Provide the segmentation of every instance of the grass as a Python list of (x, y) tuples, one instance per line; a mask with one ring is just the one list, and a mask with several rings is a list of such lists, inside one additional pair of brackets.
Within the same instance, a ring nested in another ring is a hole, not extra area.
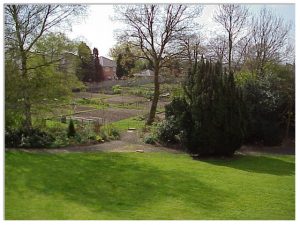
[(129, 129), (127, 128), (133, 128), (140, 129), (144, 127), (145, 125), (145, 120), (142, 120), (138, 117), (132, 117), (125, 119), (121, 120), (111, 123), (111, 125), (120, 131), (124, 131)]
[(63, 123), (59, 121), (55, 120), (46, 120), (46, 127), (51, 129), (52, 128), (66, 129), (68, 128), (68, 124), (67, 123)]
[(157, 153), (63, 153), (50, 154), (44, 153), (31, 153), (11, 151), (5, 153), (5, 218), (17, 220), (22, 219), (40, 220), (49, 219), (82, 219), (102, 220), (109, 219), (190, 219), (196, 220), (225, 219), (263, 219), (274, 220), (281, 219), (288, 220), (295, 219), (295, 156), (242, 156), (229, 160), (218, 160), (212, 159), (201, 161), (194, 160), (185, 154)]

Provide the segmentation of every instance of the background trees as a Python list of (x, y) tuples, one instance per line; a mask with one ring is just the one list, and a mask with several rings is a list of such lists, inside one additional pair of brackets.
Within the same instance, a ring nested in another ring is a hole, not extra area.
[(232, 64), (233, 50), (235, 43), (239, 39), (241, 34), (242, 34), (243, 30), (247, 24), (247, 19), (249, 14), (247, 8), (241, 5), (235, 4), (225, 4), (227, 5), (223, 5), (219, 6), (219, 9), (217, 13), (214, 17), (215, 21), (216, 21), (223, 26), (223, 27), (226, 31), (228, 39), (227, 44), (228, 42), (228, 64), (229, 70), (232, 70)]
[(252, 22), (251, 33), (253, 42), (252, 47), (255, 53), (255, 57), (254, 62), (256, 65), (256, 73), (261, 76), (264, 76), (264, 73), (266, 65), (271, 62), (280, 62), (282, 58), (283, 50), (287, 43), (288, 33), (290, 29), (290, 24), (284, 22), (283, 19), (273, 14), (269, 9), (263, 8), (257, 17), (253, 17)]
[(93, 78), (91, 76), (93, 68), (93, 57), (92, 52), (88, 45), (84, 42), (80, 42), (79, 46), (78, 44), (77, 54), (79, 58), (78, 67), (76, 73), (78, 78), (83, 81), (88, 82), (88, 81)]
[(135, 67), (137, 67), (139, 63), (140, 59), (139, 58), (141, 54), (140, 49), (134, 46), (130, 43), (129, 42), (126, 42), (119, 44), (114, 47), (110, 49), (110, 55), (117, 63), (117, 77), (120, 78), (123, 76), (127, 76), (132, 75), (135, 71)]

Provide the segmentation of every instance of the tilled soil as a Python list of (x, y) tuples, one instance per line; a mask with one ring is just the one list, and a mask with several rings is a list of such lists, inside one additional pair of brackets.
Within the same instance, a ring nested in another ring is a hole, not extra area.
[(107, 109), (103, 109), (86, 112), (78, 113), (77, 112), (76, 116), (88, 118), (89, 117), (96, 117), (103, 118), (107, 121), (105, 122), (112, 122), (124, 119), (135, 116), (142, 115), (146, 112), (143, 110), (130, 109), (116, 108), (109, 108)]

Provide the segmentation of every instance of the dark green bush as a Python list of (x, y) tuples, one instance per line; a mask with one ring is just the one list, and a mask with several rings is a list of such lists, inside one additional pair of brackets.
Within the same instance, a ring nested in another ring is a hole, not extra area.
[(73, 120), (71, 119), (69, 123), (68, 130), (68, 137), (74, 137), (76, 133), (76, 132)]
[(34, 148), (49, 147), (53, 143), (55, 139), (49, 134), (45, 132), (38, 129), (22, 130), (23, 129), (17, 130), (11, 130), (7, 129), (5, 132), (5, 146), (8, 147), (15, 147)]
[(244, 86), (244, 98), (246, 103), (248, 115), (246, 134), (246, 143), (260, 143), (271, 146), (275, 145), (279, 145), (282, 141), (284, 136), (284, 124), (281, 118), (283, 113), (280, 106), (280, 100), (281, 96), (277, 92), (276, 90), (270, 87), (270, 83), (267, 78), (260, 78), (259, 80), (247, 82)]
[(167, 140), (176, 141), (176, 136), (179, 136), (181, 142), (189, 152), (202, 155), (232, 155), (240, 147), (243, 142), (244, 130), (244, 104), (241, 92), (236, 86), (232, 73), (227, 73), (222, 71), (222, 65), (219, 63), (213, 64), (202, 59), (189, 74), (184, 86), (185, 94), (185, 99), (180, 98), (174, 99), (170, 105), (166, 106), (166, 122), (159, 134), (160, 140)]

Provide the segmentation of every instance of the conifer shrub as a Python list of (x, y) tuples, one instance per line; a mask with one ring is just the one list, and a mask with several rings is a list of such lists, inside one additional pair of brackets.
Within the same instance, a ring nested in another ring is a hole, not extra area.
[(68, 130), (68, 137), (75, 137), (76, 132), (73, 120), (71, 119), (69, 123)]
[(183, 87), (185, 95), (184, 98), (177, 98), (172, 101), (170, 105), (166, 106), (166, 124), (172, 121), (174, 131), (172, 135), (179, 135), (181, 144), (191, 153), (202, 155), (211, 155), (228, 156), (233, 155), (235, 151), (240, 147), (243, 142), (244, 132), (244, 116), (245, 107), (243, 102), (242, 93), (235, 84), (233, 73), (223, 72), (221, 63), (213, 63), (206, 61), (202, 58), (200, 62), (194, 66), (193, 72), (191, 70)]

